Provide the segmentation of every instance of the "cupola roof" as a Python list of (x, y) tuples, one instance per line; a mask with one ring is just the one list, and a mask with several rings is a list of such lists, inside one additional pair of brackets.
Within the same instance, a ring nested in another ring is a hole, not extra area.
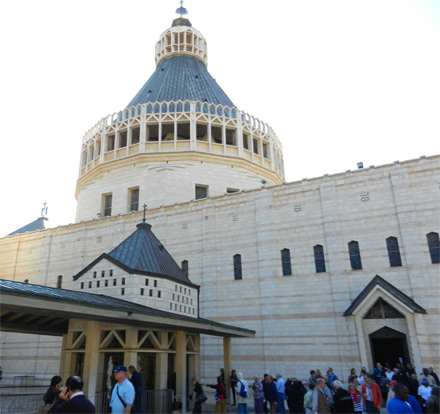
[(127, 106), (127, 108), (141, 104), (159, 102), (181, 101), (185, 100), (206, 102), (231, 107), (235, 106), (226, 94), (207, 70), (207, 46), (206, 41), (202, 34), (192, 26), (191, 21), (182, 15), (187, 13), (186, 9), (181, 7), (175, 11), (181, 16), (173, 20), (172, 26), (162, 33), (156, 45), (156, 70)]

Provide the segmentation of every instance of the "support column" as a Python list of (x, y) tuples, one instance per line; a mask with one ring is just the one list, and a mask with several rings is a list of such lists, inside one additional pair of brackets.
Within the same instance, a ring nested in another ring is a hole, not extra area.
[(126, 335), (124, 355), (124, 364), (127, 368), (132, 364), (138, 371), (139, 367), (137, 365), (138, 362), (137, 357), (138, 334), (138, 330), (134, 328), (129, 328), (127, 327), (126, 331)]
[(64, 381), (71, 375), (70, 373), (70, 369), (72, 365), (72, 352), (65, 350), (68, 348), (68, 344), (71, 343), (71, 337), (72, 335), (70, 331), (67, 334), (63, 335), (61, 355), (60, 362), (60, 367), (59, 371), (61, 376), (64, 380)]
[(224, 337), (223, 340), (223, 345), (224, 361), (223, 365), (224, 365), (225, 378), (226, 386), (226, 391), (228, 400), (232, 405), (231, 398), (231, 389), (229, 380), (229, 376), (232, 370), (232, 357), (231, 338), (229, 337)]
[(99, 355), (100, 333), (100, 322), (94, 321), (88, 321), (86, 331), (86, 340), (83, 377), (84, 383), (84, 392), (94, 404), (95, 394), (97, 390), (99, 373), (99, 362), (100, 360)]
[(182, 404), (182, 412), (186, 414), (186, 403), (188, 394), (186, 373), (187, 371), (186, 346), (186, 332), (182, 331), (178, 331), (176, 334), (176, 397), (177, 401), (181, 400)]
[[(156, 353), (156, 369), (155, 388), (159, 390), (167, 389), (168, 371), (168, 352)], [(162, 349), (168, 349), (168, 332), (159, 332), (158, 334)]]

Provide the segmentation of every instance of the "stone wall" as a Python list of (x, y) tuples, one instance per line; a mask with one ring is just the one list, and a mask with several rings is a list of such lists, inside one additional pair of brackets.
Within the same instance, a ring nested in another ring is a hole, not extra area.
[[(309, 370), (318, 368), (322, 371), (331, 365), (344, 381), (351, 367), (359, 368), (364, 361), (372, 362), (371, 351), (359, 342), (361, 337), (353, 317), (341, 316), (355, 298), (377, 274), (410, 297), (426, 310), (428, 314), (406, 314), (407, 321), (414, 325), (416, 346), (412, 346), (413, 358), (423, 365), (439, 366), (440, 347), (439, 323), (440, 303), (438, 286), (439, 264), (432, 264), (426, 240), (426, 234), (439, 231), (439, 192), (438, 175), (440, 157), (436, 156), (281, 185), (169, 206), (147, 211), (147, 220), (152, 226), (152, 230), (177, 262), (188, 260), (190, 281), (201, 285), (200, 300), (200, 317), (255, 330), (255, 339), (232, 339), (233, 366), (248, 378), (256, 374), (281, 372), (284, 376), (293, 374), (307, 379)], [(56, 286), (57, 275), (63, 275), (63, 288), (72, 288), (72, 277), (104, 252), (109, 252), (136, 229), (135, 225), (141, 221), (141, 212), (123, 215), (0, 239), (0, 274), (2, 278)], [(210, 337), (202, 337), (202, 378), (214, 379), (223, 364), (221, 341)], [(14, 366), (11, 361), (34, 357), (36, 351), (29, 344), (17, 353), (12, 334), (2, 333), (2, 366), (5, 373)], [(390, 267), (386, 244), (387, 237), (398, 238), (402, 267)], [(351, 241), (359, 242), (362, 270), (351, 270), (347, 243)], [(318, 244), (324, 247), (326, 273), (316, 273), (313, 249)], [(282, 276), (281, 249), (290, 249), (292, 276)], [(240, 253), (242, 261), (242, 280), (234, 280), (233, 257)], [(32, 365), (22, 364), (23, 373), (33, 370)]]

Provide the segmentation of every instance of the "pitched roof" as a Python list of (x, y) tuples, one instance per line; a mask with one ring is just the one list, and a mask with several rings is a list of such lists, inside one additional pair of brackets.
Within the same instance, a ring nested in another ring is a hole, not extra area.
[[(82, 319), (124, 324), (130, 326), (154, 326), (176, 330), (186, 329), (188, 331), (203, 333), (210, 335), (233, 337), (255, 337), (255, 331), (237, 327), (210, 320), (171, 313), (109, 296), (23, 283), (8, 280), (0, 279), (0, 293), (2, 297), (2, 315), (0, 315), (0, 322), (3, 330), (7, 331), (40, 333), (57, 335), (66, 333), (68, 328), (67, 319)], [(48, 322), (47, 317), (52, 317), (53, 322)], [(52, 325), (55, 329), (49, 329)], [(14, 312), (15, 316), (11, 317)]]
[(162, 244), (156, 237), (151, 230), (151, 225), (144, 222), (137, 225), (137, 230), (109, 253), (102, 255), (76, 275), (74, 276), (74, 280), (78, 279), (81, 275), (85, 273), (98, 262), (104, 258), (108, 259), (117, 265), (132, 273), (151, 274), (173, 278), (178, 281), (195, 286), (189, 279)]
[(348, 316), (353, 314), (358, 307), (376, 286), (380, 286), (381, 287), (392, 296), (412, 310), (413, 312), (426, 314), (428, 312), (414, 301), (414, 300), (398, 289), (393, 285), (378, 275), (376, 275), (364, 289), (360, 293), (354, 300), (344, 313), (343, 316)]
[(159, 64), (153, 74), (127, 106), (127, 108), (141, 104), (157, 102), (186, 100), (206, 102), (231, 107), (235, 106), (219, 85), (215, 81), (206, 68), (203, 62), (193, 56), (180, 55), (170, 57)]
[(8, 236), (18, 234), (40, 230), (44, 230), (46, 229), (45, 225), (45, 221), (49, 219), (45, 217), (39, 217), (38, 219), (16, 230), (9, 234), (8, 235)]

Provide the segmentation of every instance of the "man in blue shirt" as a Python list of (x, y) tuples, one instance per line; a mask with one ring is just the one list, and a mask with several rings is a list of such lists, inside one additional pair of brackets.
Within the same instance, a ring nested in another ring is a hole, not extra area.
[(284, 405), (285, 397), (285, 381), (280, 373), (277, 373), (276, 376), (277, 380), (276, 385), (278, 396), (278, 410), (279, 414), (285, 414), (285, 403)]
[(135, 391), (133, 386), (127, 378), (127, 368), (124, 366), (118, 366), (114, 371), (114, 376), (117, 382), (113, 389), (110, 405), (112, 408), (112, 414), (129, 414), (134, 401), (135, 395)]
[(414, 397), (410, 395), (407, 387), (401, 383), (396, 383), (393, 388), (395, 394), (394, 398), (389, 401), (387, 405), (387, 410), (388, 414), (403, 414), (410, 413), (421, 414), (422, 412), (417, 401)]

